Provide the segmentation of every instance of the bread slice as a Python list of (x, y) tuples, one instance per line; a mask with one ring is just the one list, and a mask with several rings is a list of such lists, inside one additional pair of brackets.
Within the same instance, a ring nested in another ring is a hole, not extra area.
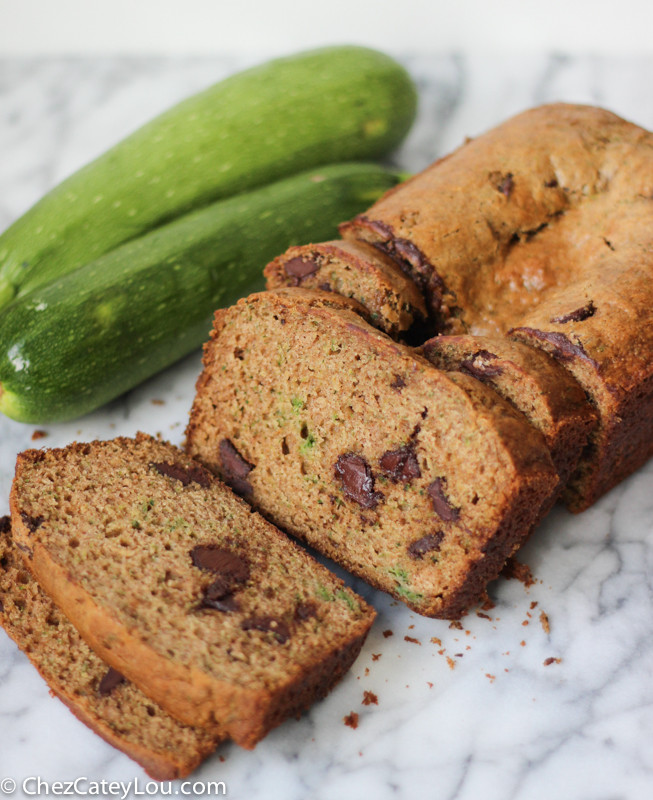
[(14, 540), (31, 572), (98, 655), (181, 722), (224, 733), (243, 746), (252, 748), (273, 726), (305, 709), (328, 692), (356, 658), (374, 617), (374, 611), (308, 554), (256, 514), (231, 491), (175, 447), (142, 434), (135, 438), (71, 445), (63, 449), (30, 450), (19, 455), (10, 498)]
[(267, 265), (264, 271), (267, 289), (272, 290), (291, 286), (333, 292), (355, 299), (368, 310), (370, 322), (394, 338), (411, 340), (425, 331), (427, 313), (423, 296), (411, 279), (403, 273), (392, 259), (367, 243), (341, 240), (293, 247)]
[(458, 336), (438, 336), (427, 341), (419, 350), (430, 362), (440, 369), (464, 372), (490, 386), (526, 416), (532, 425), (542, 432), (559, 476), (561, 489), (566, 486), (578, 463), (597, 422), (596, 414), (587, 401), (584, 391), (569, 373), (553, 359), (545, 353), (504, 337), (462, 335)]
[(538, 510), (558, 485), (556, 474), (542, 435), (496, 393), (468, 375), (443, 373), (348, 310), (320, 305), (319, 295), (301, 288), (280, 293), (270, 292), (253, 295), (229, 309), (217, 313), (187, 431), (187, 449), (283, 529), (304, 540), (368, 582), (402, 600), (418, 612), (429, 616), (457, 617), (473, 604), (538, 519)]
[(9, 518), (0, 518), (0, 624), (34, 665), (48, 685), (52, 693), (64, 702), (76, 716), (109, 743), (137, 761), (156, 780), (171, 780), (187, 776), (208, 756), (225, 737), (179, 723), (98, 657), (31, 576), (11, 540)]

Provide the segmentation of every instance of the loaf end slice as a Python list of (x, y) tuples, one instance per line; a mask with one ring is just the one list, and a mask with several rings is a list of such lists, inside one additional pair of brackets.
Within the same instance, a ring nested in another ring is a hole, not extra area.
[(11, 539), (9, 517), (0, 519), (0, 624), (37, 669), (53, 693), (84, 723), (109, 743), (139, 763), (156, 780), (172, 780), (187, 776), (208, 756), (225, 737), (179, 723), (95, 654), (48, 596), (41, 589), (26, 568)]
[(340, 581), (177, 448), (141, 434), (135, 438), (79, 444), (56, 450), (27, 451), (19, 456), (11, 497), (14, 540), (31, 572), (100, 657), (183, 723), (226, 733), (240, 745), (252, 748), (267, 732), (288, 717), (299, 713), (328, 692), (356, 658), (374, 617), (374, 611)]

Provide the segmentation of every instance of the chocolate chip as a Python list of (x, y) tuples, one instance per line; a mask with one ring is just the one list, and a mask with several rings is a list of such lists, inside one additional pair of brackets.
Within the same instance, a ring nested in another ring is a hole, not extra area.
[(205, 469), (198, 465), (192, 465), (187, 467), (179, 464), (173, 463), (160, 462), (156, 463), (153, 462), (149, 465), (162, 475), (178, 480), (186, 487), (192, 482), (199, 484), (202, 488), (208, 488), (211, 484), (211, 477)]
[(439, 515), (442, 520), (452, 522), (458, 520), (460, 513), (460, 509), (453, 507), (444, 491), (444, 486), (446, 486), (446, 479), (442, 478), (436, 478), (427, 488), (427, 492), (431, 499), (434, 511)]
[(295, 610), (294, 615), (295, 620), (300, 621), (305, 621), (316, 616), (317, 608), (315, 603), (310, 601), (306, 601), (298, 604)]
[(191, 558), (193, 565), (203, 570), (213, 572), (230, 578), (237, 582), (245, 582), (249, 579), (250, 573), (249, 565), (243, 557), (217, 545), (198, 545), (190, 551)]
[(280, 644), (285, 643), (290, 637), (290, 629), (284, 622), (270, 616), (262, 616), (260, 617), (251, 617), (241, 622), (241, 629), (246, 631), (253, 630), (272, 633)]
[(111, 666), (100, 681), (98, 687), (98, 692), (101, 696), (105, 697), (111, 694), (116, 687), (126, 681), (123, 675)]
[(0, 613), (3, 613), (4, 611), (4, 607), (1, 597), (0, 599)]
[(559, 186), (558, 182), (556, 178), (554, 178), (544, 183), (546, 188), (555, 188)]
[(219, 451), (224, 479), (227, 484), (239, 495), (247, 495), (252, 493), (253, 489), (247, 478), (247, 476), (255, 466), (245, 460), (229, 439), (222, 439), (219, 445)]
[(312, 260), (305, 260), (300, 257), (295, 257), (284, 264), (285, 273), (292, 279), (292, 285), (297, 286), (308, 277), (318, 271), (320, 265)]
[(412, 442), (394, 450), (385, 452), (381, 457), (379, 461), (379, 466), (388, 478), (393, 482), (408, 482), (415, 478), (419, 478), (421, 473), (415, 450), (415, 444)]
[(397, 254), (399, 255), (407, 262), (416, 269), (422, 268), (426, 262), (420, 250), (410, 241), (403, 239), (394, 239), (394, 248)]
[(416, 559), (420, 559), (426, 554), (430, 552), (435, 552), (439, 551), (442, 542), (444, 538), (444, 532), (438, 531), (439, 532), (429, 534), (411, 543), (407, 549), (410, 556)]
[(502, 193), (508, 199), (514, 187), (513, 174), (508, 172), (506, 175), (500, 177), (499, 182), (496, 187), (498, 191)]
[(318, 285), (318, 288), (325, 292), (329, 292), (333, 291), (331, 286), (328, 282), (325, 282)]
[(402, 388), (406, 386), (406, 382), (402, 376), (398, 374), (394, 375), (394, 379), (390, 385), (391, 388), (396, 390), (401, 391)]
[(11, 521), (10, 516), (7, 515), (0, 517), (0, 534), (6, 534), (10, 532), (11, 528)]
[(573, 321), (578, 322), (583, 321), (595, 315), (596, 309), (592, 301), (590, 301), (584, 306), (574, 310), (563, 315), (554, 317), (549, 320), (553, 323), (562, 324)]
[(367, 462), (362, 456), (352, 453), (347, 453), (339, 457), (335, 466), (336, 477), (342, 481), (344, 494), (347, 498), (356, 502), (363, 508), (374, 508), (383, 498), (383, 494), (374, 491), (374, 478)]
[(190, 554), (193, 565), (202, 570), (212, 572), (218, 576), (213, 582), (204, 589), (200, 607), (226, 612), (238, 610), (238, 604), (233, 594), (250, 578), (250, 567), (243, 557), (217, 545), (198, 545), (191, 550)]
[(44, 522), (44, 517), (39, 515), (35, 517), (29, 515), (25, 512), (20, 511), (20, 515), (22, 520), (24, 524), (27, 528), (30, 533), (34, 533)]
[(498, 376), (503, 372), (503, 368), (499, 365), (495, 363), (498, 356), (486, 350), (479, 350), (468, 359), (463, 360), (460, 364), (460, 370), (479, 379)]
[(228, 581), (221, 577), (205, 588), (200, 605), (201, 607), (228, 613), (239, 610), (239, 606), (235, 598)]

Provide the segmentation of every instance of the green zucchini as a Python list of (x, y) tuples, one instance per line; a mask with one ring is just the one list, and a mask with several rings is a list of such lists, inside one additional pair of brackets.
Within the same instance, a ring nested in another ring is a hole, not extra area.
[(0, 236), (0, 310), (15, 298), (100, 256), (115, 247), (192, 210), (321, 164), (358, 160), (375, 160), (392, 150), (406, 134), (414, 118), (416, 103), (415, 88), (404, 68), (384, 54), (361, 47), (341, 46), (311, 51), (270, 62), (231, 77), (180, 103), (143, 127), (53, 189)]
[(0, 411), (16, 420), (33, 423), (47, 423), (74, 418), (97, 408), (193, 350), (208, 338), (213, 310), (231, 304), (244, 294), (263, 288), (262, 267), (290, 245), (334, 238), (339, 222), (364, 210), (403, 177), (375, 164), (351, 163), (326, 167), (303, 173), (200, 209), (125, 244), (98, 259), (16, 300), (0, 314)]

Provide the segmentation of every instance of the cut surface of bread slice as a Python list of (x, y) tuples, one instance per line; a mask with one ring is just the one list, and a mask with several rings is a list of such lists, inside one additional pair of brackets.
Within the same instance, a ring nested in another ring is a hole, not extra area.
[(428, 616), (457, 617), (475, 602), (537, 520), (539, 507), (557, 486), (557, 477), (542, 435), (496, 393), (468, 375), (444, 373), (367, 324), (353, 312), (321, 305), (314, 292), (290, 288), (283, 294), (268, 292), (250, 296), (229, 309), (217, 312), (213, 334), (205, 350), (204, 364), (187, 432), (187, 449), (276, 523), (359, 576)]
[(424, 329), (427, 314), (423, 296), (411, 279), (403, 273), (391, 258), (365, 242), (343, 240), (293, 247), (268, 264), (264, 270), (267, 288), (272, 290), (289, 286), (333, 292), (355, 299), (368, 310), (370, 322), (394, 338), (412, 338)]
[(651, 289), (653, 277), (653, 134), (601, 108), (559, 103), (528, 110), (477, 137), (385, 195), (365, 213), (340, 227), (343, 238), (364, 240), (393, 257), (424, 290), (442, 333), (508, 334), (533, 347), (544, 349), (575, 376), (598, 414), (599, 423), (566, 495), (571, 510), (582, 511), (653, 455), (653, 326), (651, 322)]
[[(99, 656), (180, 721), (227, 734), (237, 743), (250, 748), (283, 719), (298, 714), (327, 692), (355, 660), (374, 617), (374, 611), (346, 586), (179, 449), (141, 434), (135, 438), (72, 445), (63, 449), (27, 451), (19, 455), (11, 495), (13, 538), (31, 572)], [(239, 469), (237, 454), (224, 452)]]
[(490, 386), (526, 416), (533, 426), (542, 432), (559, 476), (561, 489), (566, 486), (576, 468), (590, 436), (596, 425), (596, 416), (581, 387), (569, 373), (546, 353), (510, 339), (498, 336), (444, 335), (429, 340), (418, 350), (439, 369), (464, 372)]
[(9, 517), (0, 518), (0, 624), (41, 674), (53, 694), (60, 698), (78, 718), (108, 742), (141, 764), (150, 776), (158, 780), (171, 780), (186, 776), (210, 754), (224, 737), (179, 723), (98, 657), (47, 595), (42, 591), (25, 566), (11, 539)]

